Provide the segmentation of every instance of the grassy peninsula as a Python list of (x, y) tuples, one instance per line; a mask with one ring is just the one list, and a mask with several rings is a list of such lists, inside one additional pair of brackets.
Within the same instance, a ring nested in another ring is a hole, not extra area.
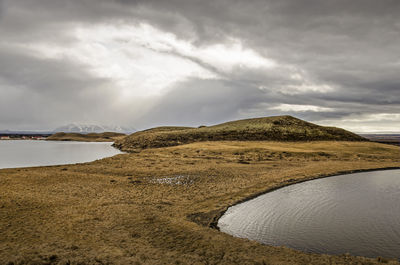
[[(229, 134), (220, 139), (221, 131), (212, 127), (198, 128), (161, 128), (136, 133), (116, 143), (120, 148), (134, 152), (83, 164), (30, 168), (0, 170), (0, 264), (378, 264), (383, 262), (397, 265), (396, 261), (383, 258), (371, 259), (363, 257), (354, 257), (346, 254), (337, 256), (305, 253), (284, 247), (265, 246), (253, 241), (232, 237), (213, 228), (220, 214), (232, 204), (268, 190), (305, 180), (352, 171), (394, 167), (400, 167), (399, 147), (370, 142), (342, 129), (306, 128), (297, 134), (303, 125), (293, 127), (276, 124), (277, 128), (269, 127), (281, 141), (269, 139), (261, 140), (246, 134), (241, 140), (242, 129), (233, 140)], [(239, 121), (247, 131), (262, 131), (243, 121)], [(295, 135), (305, 134), (316, 135), (308, 142), (306, 138), (296, 139)], [(215, 130), (215, 137), (207, 140), (204, 135), (212, 136), (211, 130)], [(279, 128), (288, 134), (279, 136)], [(166, 139), (165, 148), (160, 139)], [(144, 141), (135, 142), (135, 138)]]
[(79, 133), (68, 133), (60, 132), (52, 135), (47, 138), (46, 140), (53, 141), (74, 141), (95, 142), (113, 142), (117, 140), (126, 136), (125, 134), (121, 133), (112, 132), (94, 133), (83, 134)]

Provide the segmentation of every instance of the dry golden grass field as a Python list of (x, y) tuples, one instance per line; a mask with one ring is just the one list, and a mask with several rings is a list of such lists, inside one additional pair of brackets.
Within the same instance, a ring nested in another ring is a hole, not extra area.
[(213, 141), (153, 149), (146, 149), (138, 153), (123, 154), (89, 163), (73, 165), (0, 170), (0, 264), (360, 264), (397, 263), (384, 258), (371, 259), (346, 255), (335, 256), (303, 253), (284, 247), (274, 247), (243, 239), (235, 238), (210, 227), (224, 209), (239, 201), (274, 188), (309, 179), (351, 171), (392, 167), (400, 167), (400, 147), (368, 142), (317, 141), (313, 142), (233, 141)]

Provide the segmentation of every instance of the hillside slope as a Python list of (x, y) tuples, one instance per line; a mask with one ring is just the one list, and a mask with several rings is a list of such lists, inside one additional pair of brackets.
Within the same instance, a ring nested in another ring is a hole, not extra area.
[(350, 132), (343, 129), (331, 127), (324, 127), (295, 118), (291, 116), (276, 116), (272, 117), (249, 119), (229, 122), (213, 126), (197, 128), (173, 127), (161, 127), (135, 133), (116, 141), (113, 146), (127, 152), (135, 152), (147, 148), (154, 148), (172, 146), (196, 142), (207, 141), (262, 141), (266, 140), (275, 141), (324, 141), (328, 140), (343, 141), (367, 141), (367, 139)]
[(47, 138), (46, 140), (53, 141), (75, 141), (96, 142), (112, 142), (125, 136), (125, 134), (112, 132), (96, 133), (83, 134), (77, 133), (68, 133), (60, 132), (52, 135)]

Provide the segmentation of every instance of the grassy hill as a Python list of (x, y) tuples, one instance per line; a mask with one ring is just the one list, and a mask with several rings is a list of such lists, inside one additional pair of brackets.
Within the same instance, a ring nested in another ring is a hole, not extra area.
[(125, 134), (112, 132), (96, 133), (83, 134), (77, 133), (69, 133), (59, 132), (61, 133), (56, 133), (48, 137), (47, 140), (52, 141), (76, 141), (97, 142), (112, 142), (116, 140), (125, 136)]
[(295, 118), (291, 116), (277, 116), (270, 117), (250, 119), (234, 121), (213, 126), (196, 128), (184, 127), (160, 127), (135, 133), (115, 141), (114, 146), (126, 152), (135, 152), (143, 149), (165, 147), (204, 141), (262, 141), (266, 140), (273, 141), (328, 141), (332, 140), (337, 141), (368, 141), (365, 138), (343, 129), (332, 127), (324, 127)]

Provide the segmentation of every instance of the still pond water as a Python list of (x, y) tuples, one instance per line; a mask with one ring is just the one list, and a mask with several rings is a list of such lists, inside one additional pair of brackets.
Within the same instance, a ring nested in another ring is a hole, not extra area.
[(0, 141), (0, 168), (12, 168), (21, 167), (40, 166), (68, 164), (88, 162), (103, 158), (112, 156), (121, 153), (120, 151), (112, 147), (110, 142), (106, 143), (73, 142), (44, 141), (23, 140), (8, 140), (4, 141)]
[(385, 257), (400, 258), (400, 170), (386, 170), (344, 175), (314, 180), (285, 187), (260, 196), (256, 198), (229, 208), (219, 221), (218, 225), (221, 231), (239, 237), (255, 240), (265, 244), (278, 246), (282, 245), (308, 252), (334, 254), (340, 254), (347, 253), (371, 257), (381, 256)]

